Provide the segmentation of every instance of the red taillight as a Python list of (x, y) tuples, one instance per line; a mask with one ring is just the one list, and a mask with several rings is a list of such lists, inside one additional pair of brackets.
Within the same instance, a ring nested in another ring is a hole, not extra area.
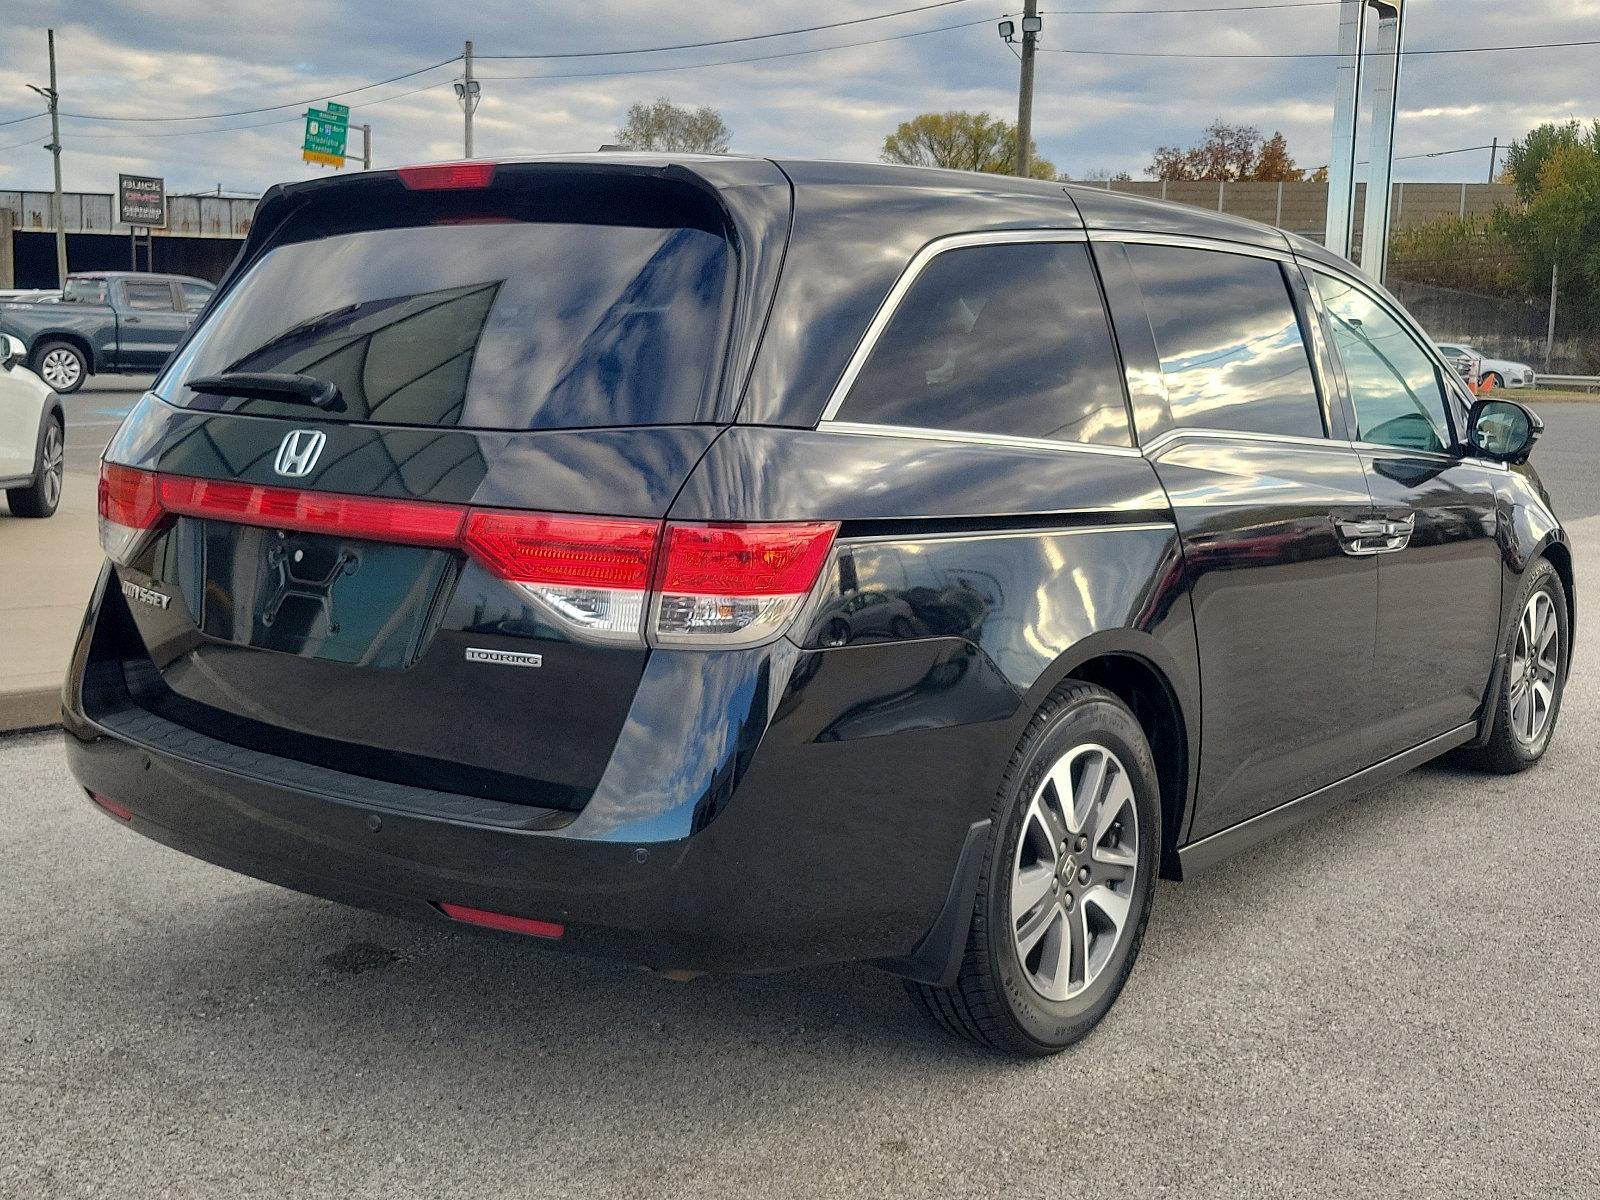
[(663, 645), (726, 647), (754, 645), (781, 635), (817, 581), (838, 528), (834, 523), (677, 523), (646, 519), (531, 513), (407, 499), (393, 499), (152, 473), (114, 464), (102, 465), (99, 527), (108, 556), (127, 566), (145, 537), (170, 517), (179, 516), (358, 539), (464, 551), (494, 575), (518, 587), (548, 618), (580, 639), (644, 645), (648, 612), (653, 612), (648, 640)]
[(359, 496), (174, 476), (161, 476), (159, 494), (161, 507), (172, 514), (289, 530), (340, 535), (358, 539), (437, 547), (457, 546), (466, 511), (460, 506), (430, 502)]
[(131, 822), (134, 816), (133, 812), (125, 807), (91, 791), (89, 795), (91, 800), (98, 806), (111, 815), (124, 822)]
[(99, 515), (120, 525), (142, 530), (153, 527), (162, 517), (158, 494), (158, 477), (153, 473), (102, 462), (98, 493)]
[(399, 168), (396, 172), (404, 186), (410, 190), (466, 190), (488, 188), (493, 178), (497, 164), (491, 161), (460, 161)]
[(440, 902), (436, 905), (444, 914), (455, 920), (487, 928), (558, 940), (565, 934), (564, 926), (557, 923), (500, 913), (447, 902)]
[(109, 557), (121, 566), (129, 562), (149, 533), (165, 519), (159, 500), (159, 477), (153, 473), (102, 461), (98, 490), (99, 535), (102, 546)]
[(808, 592), (815, 582), (837, 530), (837, 525), (788, 523), (767, 525), (676, 524), (669, 525), (661, 587), (663, 592), (736, 596), (796, 595)]
[(549, 515), (475, 509), (468, 514), (463, 542), (466, 550), (495, 574), (515, 584), (551, 618), (580, 637), (593, 641), (641, 643), (647, 595), (660, 524), (652, 520)]
[(536, 514), (475, 509), (468, 516), (465, 533), (465, 547), (497, 575), (510, 581), (642, 591), (648, 588), (659, 521)]
[(776, 637), (787, 627), (816, 583), (830, 550), (838, 525), (829, 523), (715, 524), (668, 524), (651, 638), (662, 645), (740, 646), (758, 644)]

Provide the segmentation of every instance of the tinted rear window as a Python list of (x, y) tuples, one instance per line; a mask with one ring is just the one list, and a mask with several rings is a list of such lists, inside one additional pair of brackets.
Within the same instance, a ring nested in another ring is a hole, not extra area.
[(1271, 260), (1213, 251), (1143, 244), (1127, 247), (1150, 317), (1176, 426), (1311, 437), (1325, 436), (1319, 401), (1298, 319), (1279, 264)]
[(182, 380), (227, 372), (286, 372), (312, 375), (338, 384), (346, 408), (326, 418), (392, 424), (515, 430), (688, 423), (710, 418), (721, 365), (731, 272), (729, 244), (720, 231), (660, 221), (594, 223), (567, 211), (560, 220), (519, 220), (498, 211), (439, 212), (435, 202), (422, 223), (397, 222), (392, 209), (374, 222), (383, 228), (351, 228), (347, 214), (319, 235), (285, 242), (270, 250), (238, 280), (156, 386), (163, 399), (190, 407), (305, 419), (311, 411), (302, 406), (193, 393)]
[(948, 250), (934, 258), (916, 278), (886, 326), (837, 415), (839, 420), (1120, 446), (1132, 445), (1121, 373), (1104, 308), (1085, 244), (1042, 243), (977, 246)]

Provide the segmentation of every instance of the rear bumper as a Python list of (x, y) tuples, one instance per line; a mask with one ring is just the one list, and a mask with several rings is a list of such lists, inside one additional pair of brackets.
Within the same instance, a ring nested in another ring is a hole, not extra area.
[[(803, 653), (788, 644), (719, 656), (657, 652), (636, 706), (656, 692), (676, 696), (677, 728), (631, 719), (602, 787), (581, 813), (506, 805), (388, 785), (231, 746), (148, 714), (128, 700), (121, 664), (95, 645), (101, 607), (123, 603), (114, 590), (107, 600), (106, 573), (96, 591), (69, 675), (64, 714), (69, 766), (83, 787), (130, 812), (132, 829), (184, 853), (266, 881), (345, 903), (426, 919), (449, 920), (434, 905), (450, 903), (558, 923), (566, 930), (552, 945), (663, 969), (754, 972), (811, 964), (911, 956), (942, 917), (971, 827), (987, 816), (1001, 762), (1015, 740), (1016, 698), (982, 655), (951, 639)], [(921, 675), (944, 690), (936, 703), (905, 682)], [(885, 695), (916, 706), (916, 722), (898, 720)], [(719, 709), (730, 695), (744, 698), (741, 712)], [(724, 728), (708, 740), (708, 717)]]

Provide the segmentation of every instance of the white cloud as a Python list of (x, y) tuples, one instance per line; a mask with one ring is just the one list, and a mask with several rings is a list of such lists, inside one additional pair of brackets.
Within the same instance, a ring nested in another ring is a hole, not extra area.
[[(175, 191), (214, 186), (251, 190), (316, 172), (299, 161), (299, 104), (448, 58), (471, 36), (479, 55), (549, 53), (708, 40), (859, 17), (897, 6), (878, 0), (820, 0), (749, 5), (484, 0), (473, 6), (345, 0), (81, 0), (66, 11), (47, 0), (13, 0), (0, 47), (0, 122), (38, 111), (24, 84), (45, 81), (44, 27), (56, 22), (64, 110), (104, 117), (226, 112), (290, 103), (290, 108), (204, 122), (134, 123), (68, 118), (62, 130), (67, 187), (107, 191), (118, 170), (162, 173)], [(590, 149), (610, 140), (630, 101), (661, 95), (718, 108), (732, 127), (736, 149), (778, 155), (871, 159), (897, 123), (927, 109), (976, 108), (1011, 117), (1015, 109), (1016, 63), (992, 27), (1004, 0), (969, 0), (942, 9), (813, 34), (661, 55), (523, 61), (479, 57), (485, 97), (477, 118), (477, 150), (485, 155)], [(1283, 131), (1305, 166), (1326, 161), (1334, 65), (1328, 60), (1129, 58), (1050, 53), (1039, 56), (1035, 130), (1042, 154), (1075, 175), (1097, 168), (1141, 173), (1155, 145), (1188, 142), (1214, 117)], [(1592, 50), (1409, 58), (1402, 87), (1399, 153), (1415, 154), (1514, 138), (1539, 121), (1600, 113)], [(1101, 49), (1194, 53), (1324, 52), (1335, 48), (1337, 10), (1332, 5), (1241, 14), (1066, 16), (1053, 9), (1114, 7), (1123, 0), (1048, 0), (1045, 45), (1051, 51)], [(1409, 38), (1412, 48), (1596, 37), (1600, 0), (1534, 0), (1512, 9), (1489, 0), (1413, 0)], [(446, 65), (424, 75), (344, 97), (372, 127), (377, 166), (459, 155), (462, 117), (449, 84), (460, 67)], [(0, 187), (43, 187), (49, 176), (43, 121), (1, 127)], [(974, 26), (869, 46), (692, 70), (683, 65), (861, 41), (966, 21)], [(1477, 178), (1475, 156), (1407, 161), (1401, 178)]]

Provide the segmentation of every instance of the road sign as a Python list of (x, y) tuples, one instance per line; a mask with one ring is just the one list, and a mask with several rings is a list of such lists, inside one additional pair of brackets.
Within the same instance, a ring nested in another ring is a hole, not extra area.
[(161, 178), (118, 174), (118, 218), (121, 223), (135, 227), (164, 228), (167, 223), (164, 190), (164, 180)]
[(348, 129), (349, 107), (331, 102), (323, 108), (307, 109), (302, 157), (303, 161), (338, 167), (344, 166)]

